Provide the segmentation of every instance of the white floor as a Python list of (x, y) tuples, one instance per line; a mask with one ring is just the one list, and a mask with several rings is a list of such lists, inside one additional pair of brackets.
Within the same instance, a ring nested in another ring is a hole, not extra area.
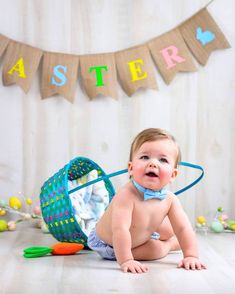
[(67, 294), (119, 293), (128, 294), (173, 293), (208, 294), (212, 293), (225, 294), (231, 294), (235, 293), (235, 233), (230, 233), (216, 234), (210, 233), (207, 235), (198, 234), (198, 239), (201, 258), (208, 266), (208, 270), (198, 271), (188, 271), (176, 268), (177, 263), (181, 257), (181, 253), (173, 253), (160, 260), (146, 263), (150, 266), (150, 272), (145, 274), (134, 274), (121, 272), (116, 262), (103, 260), (98, 257), (95, 253), (87, 250), (83, 250), (76, 255), (70, 256), (54, 256), (50, 255), (43, 257), (31, 259), (25, 259), (22, 254), (24, 248), (32, 246), (50, 246), (57, 242), (50, 234), (43, 234), (40, 229), (36, 229), (29, 224), (19, 224), (17, 231), (0, 233), (0, 294), (16, 294), (14, 293), (33, 294), (41, 293), (54, 294), (60, 293)]

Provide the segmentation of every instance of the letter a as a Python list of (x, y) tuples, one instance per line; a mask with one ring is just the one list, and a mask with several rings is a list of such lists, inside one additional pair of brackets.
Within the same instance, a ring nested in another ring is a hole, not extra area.
[(16, 71), (18, 72), (18, 76), (22, 78), (26, 78), (26, 76), (24, 68), (24, 59), (22, 58), (20, 58), (16, 63), (8, 72), (8, 74), (13, 75), (13, 72)]

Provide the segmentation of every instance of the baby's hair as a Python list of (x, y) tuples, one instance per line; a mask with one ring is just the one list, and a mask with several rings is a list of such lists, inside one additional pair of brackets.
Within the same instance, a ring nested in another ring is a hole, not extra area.
[(145, 142), (161, 140), (162, 139), (167, 139), (172, 140), (175, 144), (177, 148), (178, 152), (176, 160), (176, 167), (181, 160), (181, 152), (179, 146), (174, 137), (174, 136), (169, 133), (165, 130), (158, 128), (148, 128), (139, 133), (135, 138), (132, 143), (131, 147), (129, 160), (132, 161), (133, 155)]

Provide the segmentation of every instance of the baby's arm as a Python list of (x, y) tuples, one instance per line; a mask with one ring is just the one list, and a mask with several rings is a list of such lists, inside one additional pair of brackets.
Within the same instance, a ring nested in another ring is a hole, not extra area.
[(132, 218), (133, 207), (134, 205), (132, 200), (125, 195), (120, 194), (115, 196), (115, 199), (113, 199), (112, 216), (112, 232), (113, 236), (112, 238), (115, 254), (117, 261), (121, 267), (121, 269), (125, 272), (140, 273), (147, 272), (148, 268), (139, 262), (134, 260), (131, 249), (132, 247), (132, 242), (131, 238), (130, 229)]
[(172, 225), (174, 231), (180, 244), (184, 256), (183, 260), (179, 262), (178, 267), (184, 268), (188, 270), (190, 269), (194, 270), (196, 269), (200, 270), (202, 269), (206, 269), (206, 266), (202, 263), (201, 263), (199, 259), (198, 254), (197, 242), (195, 234), (189, 221), (177, 197), (173, 196), (171, 207), (169, 211), (168, 216)]

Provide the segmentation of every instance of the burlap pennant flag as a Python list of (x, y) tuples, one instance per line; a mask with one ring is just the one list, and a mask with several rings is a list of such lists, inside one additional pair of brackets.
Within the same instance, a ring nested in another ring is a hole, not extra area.
[(75, 94), (77, 77), (78, 73), (78, 69), (79, 57), (75, 55), (57, 53), (45, 52), (43, 58), (42, 80), (41, 93), (43, 99), (54, 95), (59, 94), (66, 98), (68, 101), (73, 102)]
[(154, 65), (148, 48), (144, 45), (145, 46), (141, 46), (125, 50), (118, 52), (115, 55), (119, 78), (121, 82), (123, 88), (129, 97), (134, 93), (140, 88), (148, 88), (157, 89), (157, 82), (155, 76), (154, 69)]
[(25, 93), (27, 93), (31, 85), (34, 76), (39, 65), (40, 60), (42, 55), (42, 50), (14, 41), (10, 41), (6, 51), (6, 55), (4, 59), (3, 72), (3, 82), (4, 86), (8, 86), (15, 83), (23, 89)]
[(178, 29), (177, 28), (173, 30), (166, 33), (159, 37), (154, 39), (148, 43), (151, 53), (165, 82), (168, 84), (172, 81), (177, 72), (181, 71), (186, 72), (193, 72), (197, 70), (194, 64), (190, 53)]
[(0, 57), (1, 57), (7, 46), (9, 42), (9, 39), (6, 37), (0, 34)]
[(200, 64), (205, 65), (212, 51), (218, 49), (223, 49), (231, 47), (224, 35), (219, 28), (211, 16), (206, 8), (204, 8), (188, 20), (182, 24), (179, 28), (182, 34), (182, 35), (193, 54)]
[(80, 56), (80, 63), (82, 82), (86, 92), (89, 98), (93, 99), (99, 94), (106, 96), (110, 96), (117, 99), (117, 78), (115, 60), (113, 53), (105, 53), (101, 54), (88, 55)]

